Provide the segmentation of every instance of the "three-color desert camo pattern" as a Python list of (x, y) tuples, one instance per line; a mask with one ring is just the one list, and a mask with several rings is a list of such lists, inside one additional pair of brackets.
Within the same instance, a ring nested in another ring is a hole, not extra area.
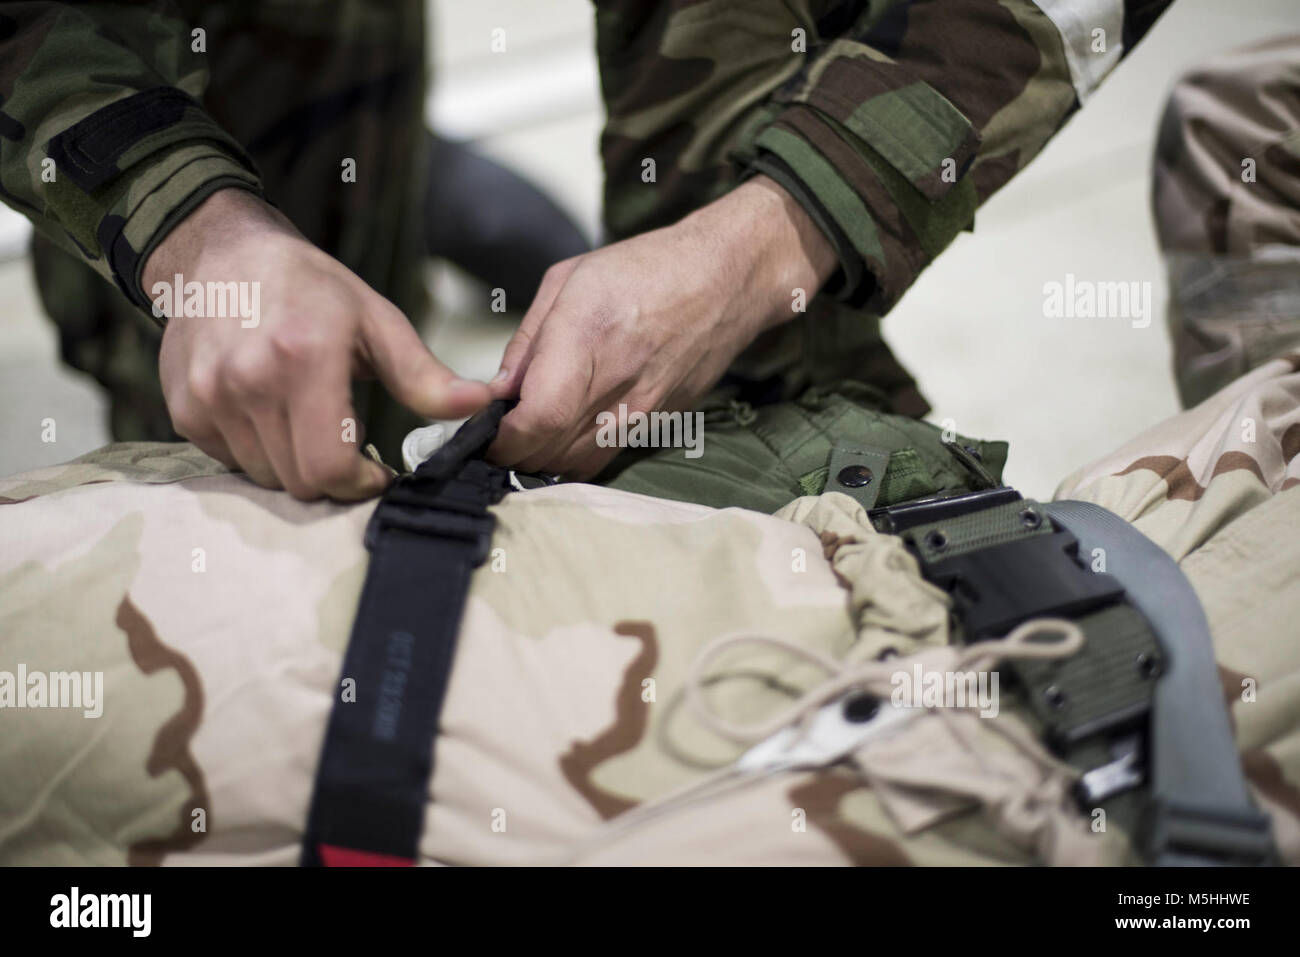
[[(947, 596), (924, 582), (899, 539), (874, 532), (859, 504), (839, 492), (797, 498), (777, 514), (676, 502), (579, 483), (510, 494), (495, 510), (499, 522), (488, 560), (474, 575), (442, 721), (420, 853), (424, 863), (1136, 864), (1132, 837), (1113, 821), (1102, 831), (1066, 797), (1072, 776), (1038, 746), (1029, 754), (1006, 746), (1008, 729), (1031, 735), (1017, 692), (1003, 684), (997, 716), (950, 721), (930, 711), (893, 736), (873, 740), (836, 768), (769, 773), (711, 796), (652, 809), (674, 791), (714, 775), (748, 747), (703, 723), (684, 699), (688, 675), (700, 650), (723, 634), (769, 635), (851, 665), (887, 658), (901, 672), (949, 664)], [(85, 717), (85, 708), (4, 707), (0, 740), (0, 863), (295, 863), (324, 726), (336, 696), (376, 694), (338, 674), (369, 558), (361, 542), (372, 505), (304, 504), (256, 486), (185, 445), (126, 444), (0, 483), (0, 673), (102, 672), (101, 716)], [(1300, 539), (1288, 533), (1300, 515), (1300, 355), (1271, 360), (1207, 402), (1156, 427), (1064, 481), (1057, 496), (1094, 501), (1126, 517), (1179, 561), (1205, 607), (1246, 776), (1288, 863), (1300, 861), (1300, 724), (1293, 707), (1300, 654), (1293, 635), (1300, 599)], [(703, 694), (712, 712), (742, 726), (773, 718), (827, 675), (783, 650), (746, 644), (706, 668)]]

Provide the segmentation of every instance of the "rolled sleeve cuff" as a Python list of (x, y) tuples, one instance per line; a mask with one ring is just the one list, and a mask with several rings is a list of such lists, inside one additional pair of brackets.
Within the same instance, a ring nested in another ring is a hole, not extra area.
[(232, 186), (262, 194), (261, 180), (255, 165), (240, 144), (212, 119), (196, 100), (176, 88), (162, 87), (130, 95), (100, 108), (50, 139), (47, 150), (65, 184), (51, 202), (57, 220), (93, 228), (93, 235), (72, 236), (99, 272), (112, 280), (133, 303), (147, 310), (150, 302), (141, 288), (141, 275), (148, 256), (175, 225), (212, 193)]
[(206, 143), (176, 147), (143, 169), (134, 172), (129, 195), (137, 198), (107, 214), (100, 222), (99, 239), (113, 279), (131, 301), (152, 314), (151, 301), (142, 288), (144, 266), (150, 255), (175, 226), (213, 193), (226, 188), (242, 188), (261, 195), (261, 184), (256, 176), (226, 153)]
[(972, 184), (964, 176), (974, 159), (979, 138), (965, 118), (932, 89), (914, 84), (865, 101), (856, 109), (830, 92), (818, 89), (785, 106), (756, 138), (750, 168), (782, 183), (818, 224), (839, 253), (841, 270), (824, 291), (854, 306), (868, 306), (882, 314), (894, 305), (928, 263), (963, 229), (970, 229), (977, 201)]

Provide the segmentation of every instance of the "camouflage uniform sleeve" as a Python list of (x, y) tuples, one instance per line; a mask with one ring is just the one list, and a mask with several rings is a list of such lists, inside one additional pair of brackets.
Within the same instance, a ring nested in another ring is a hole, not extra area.
[(832, 3), (818, 21), (818, 36), (808, 37), (808, 54), (801, 71), (772, 94), (780, 113), (757, 137), (747, 171), (768, 174), (792, 193), (836, 246), (842, 268), (825, 291), (845, 301), (886, 312), (957, 232), (972, 226), (975, 209), (1029, 161), (1157, 18), (1171, 0), (958, 0), (913, 0), (883, 5), (855, 18), (849, 3)]
[(192, 52), (190, 27), (170, 2), (139, 2), (80, 5), (51, 2), (6, 3), (0, 13), (0, 199), (32, 220), (36, 228), (118, 286), (137, 306), (149, 307), (140, 285), (144, 261), (170, 229), (211, 193), (228, 185), (261, 191), (257, 170), (245, 151), (198, 103), (208, 76), (199, 53)]

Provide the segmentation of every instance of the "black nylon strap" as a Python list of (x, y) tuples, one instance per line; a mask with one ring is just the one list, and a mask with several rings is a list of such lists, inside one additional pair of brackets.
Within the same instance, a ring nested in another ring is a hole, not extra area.
[(400, 477), (380, 500), (365, 535), (371, 558), (321, 753), (301, 856), (302, 865), (400, 865), (416, 863), (440, 714), (450, 678), (459, 627), (473, 569), (487, 557), (495, 521), (488, 508), (510, 490), (509, 472), (472, 457), (489, 444), (506, 405), (498, 403), (469, 421), (449, 444), (412, 474)]

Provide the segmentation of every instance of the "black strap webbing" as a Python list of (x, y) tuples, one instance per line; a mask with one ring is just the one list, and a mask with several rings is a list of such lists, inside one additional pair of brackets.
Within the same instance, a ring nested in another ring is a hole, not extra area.
[(433, 764), (433, 751), (471, 575), (488, 555), (495, 520), (488, 509), (511, 489), (509, 472), (475, 457), (490, 443), (508, 404), (499, 401), (468, 421), (447, 444), (412, 474), (399, 477), (379, 501), (365, 535), (371, 558), (318, 765), (301, 858), (304, 866), (409, 865), (416, 862)]

